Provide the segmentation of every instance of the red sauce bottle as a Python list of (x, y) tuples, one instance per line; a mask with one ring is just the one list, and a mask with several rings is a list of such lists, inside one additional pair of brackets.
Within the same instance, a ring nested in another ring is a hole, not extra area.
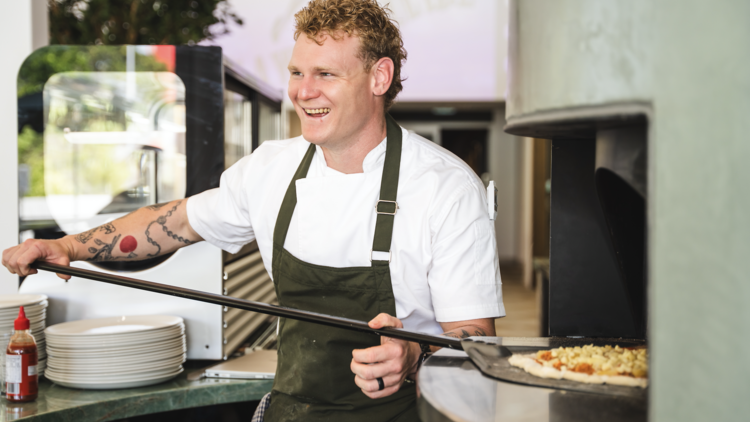
[(11, 338), (6, 351), (6, 399), (11, 402), (29, 402), (35, 400), (38, 395), (38, 382), (37, 367), (38, 359), (37, 346), (34, 338), (29, 331), (30, 323), (25, 314), (24, 308), (20, 307), (18, 318), (14, 322), (15, 331)]

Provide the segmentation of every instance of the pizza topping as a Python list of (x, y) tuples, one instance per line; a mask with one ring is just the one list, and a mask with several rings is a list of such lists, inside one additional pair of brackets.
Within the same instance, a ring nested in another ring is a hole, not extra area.
[(586, 373), (590, 375), (591, 375), (595, 372), (591, 364), (587, 363), (578, 363), (572, 370), (576, 372)]
[(561, 348), (536, 352), (536, 360), (540, 365), (561, 370), (567, 370), (581, 373), (603, 375), (615, 375), (646, 378), (648, 374), (647, 357), (647, 352), (645, 348), (621, 348), (617, 346), (598, 346), (589, 345), (581, 347)]
[(551, 351), (539, 351), (537, 355), (539, 359), (546, 361), (550, 361), (553, 358), (552, 353)]

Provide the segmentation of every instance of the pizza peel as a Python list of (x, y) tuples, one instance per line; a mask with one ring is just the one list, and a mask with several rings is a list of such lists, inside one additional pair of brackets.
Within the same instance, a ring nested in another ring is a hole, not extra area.
[[(442, 347), (465, 351), (476, 367), (486, 376), (504, 381), (541, 387), (597, 393), (639, 397), (644, 395), (640, 388), (581, 384), (565, 380), (552, 380), (535, 377), (518, 368), (510, 366), (507, 358), (513, 354), (513, 350), (522, 353), (543, 349), (546, 347), (507, 347), (496, 342), (491, 338), (477, 337), (466, 339), (459, 339), (441, 335), (434, 335), (412, 331), (400, 328), (389, 328), (376, 329), (369, 327), (367, 322), (232, 297), (121, 276), (45, 262), (39, 261), (30, 265), (35, 269), (97, 281), (224, 306), (333, 327), (415, 342), (425, 351), (431, 346)], [(560, 339), (568, 345), (581, 345), (609, 341), (605, 344), (634, 346), (633, 341), (618, 339)]]
[(396, 328), (388, 328), (376, 329), (369, 327), (368, 322), (275, 305), (174, 286), (89, 270), (39, 261), (31, 264), (31, 268), (62, 274), (163, 294), (234, 308), (275, 316), (350, 330), (364, 332), (418, 343), (424, 346), (432, 346), (445, 347), (458, 350), (463, 350), (461, 339), (438, 335), (433, 335)]

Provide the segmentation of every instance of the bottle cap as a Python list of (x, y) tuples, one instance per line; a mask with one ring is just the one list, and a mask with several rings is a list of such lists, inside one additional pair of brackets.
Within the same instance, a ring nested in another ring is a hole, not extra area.
[(14, 322), (14, 329), (17, 330), (28, 330), (30, 327), (30, 323), (28, 319), (26, 318), (24, 308), (21, 306), (19, 310), (19, 314), (17, 319)]

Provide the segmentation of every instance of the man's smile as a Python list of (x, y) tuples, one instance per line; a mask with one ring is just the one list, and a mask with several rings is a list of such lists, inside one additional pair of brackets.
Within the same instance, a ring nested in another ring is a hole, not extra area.
[(329, 108), (303, 108), (306, 114), (307, 114), (314, 117), (321, 117), (326, 115), (332, 110)]

